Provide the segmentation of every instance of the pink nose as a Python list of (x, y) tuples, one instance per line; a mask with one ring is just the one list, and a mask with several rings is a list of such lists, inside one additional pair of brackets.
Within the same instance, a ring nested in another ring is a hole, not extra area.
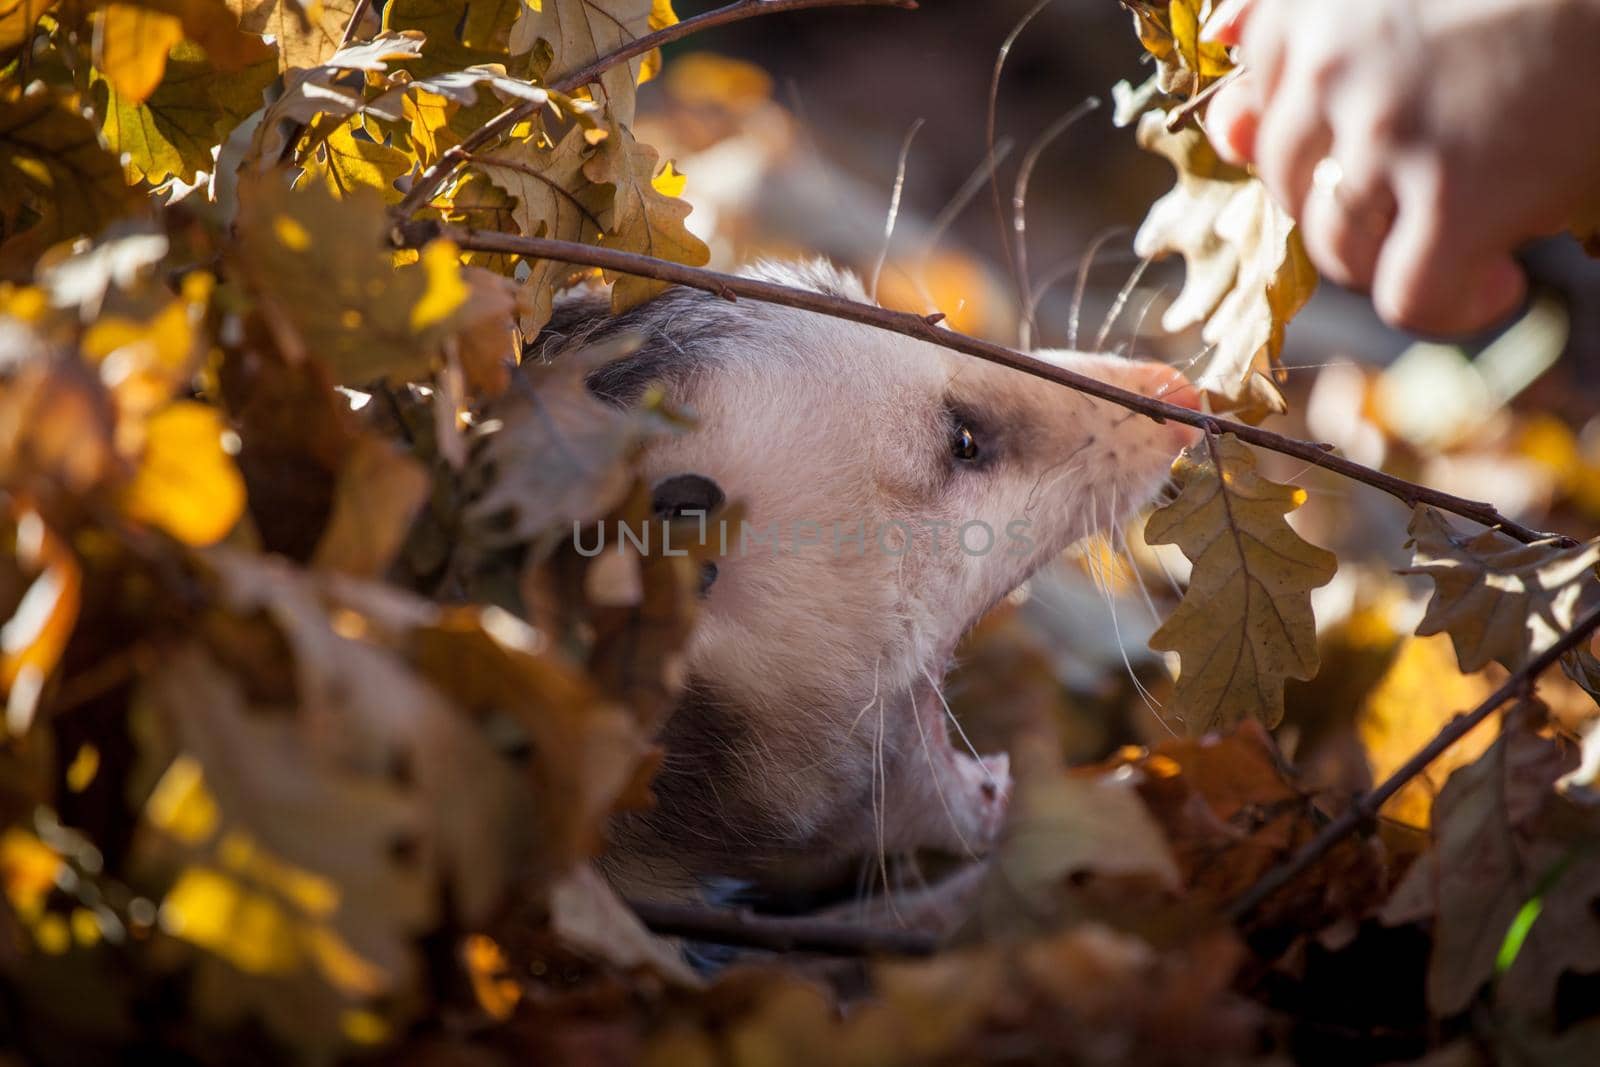
[(1196, 411), (1201, 411), (1201, 393), (1181, 372), (1164, 364), (1152, 362), (1140, 362), (1129, 368), (1128, 386), (1144, 395), (1181, 407)]

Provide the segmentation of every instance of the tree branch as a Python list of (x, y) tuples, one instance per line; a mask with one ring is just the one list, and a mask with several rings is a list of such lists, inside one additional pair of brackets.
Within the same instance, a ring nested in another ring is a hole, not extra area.
[(656, 933), (727, 945), (764, 949), (776, 952), (808, 952), (837, 956), (895, 955), (924, 956), (936, 952), (939, 941), (927, 932), (873, 927), (855, 923), (806, 917), (764, 917), (743, 909), (718, 908), (652, 901), (628, 900), (628, 905), (646, 926)]
[[(851, 6), (874, 6), (916, 9), (918, 0), (741, 0), (681, 21), (657, 31), (641, 36), (577, 69), (550, 80), (545, 88), (554, 93), (571, 93), (613, 67), (699, 31), (753, 17), (798, 10)], [(435, 163), (420, 174), (405, 197), (392, 210), (393, 218), (404, 221), (432, 198), (458, 167), (466, 163), (471, 155), (501, 137), (544, 106), (541, 102), (526, 101), (507, 108), (466, 138), (462, 143), (446, 150)]]
[(1331, 822), (1287, 862), (1271, 870), (1229, 907), (1229, 916), (1235, 923), (1248, 917), (1267, 900), (1307, 870), (1347, 836), (1375, 820), (1383, 804), (1426, 767), (1506, 702), (1528, 694), (1536, 677), (1590, 637), (1600, 625), (1600, 605), (1595, 606), (1550, 647), (1520, 668), (1495, 692), (1471, 711), (1453, 719), (1436, 737), (1385, 780)]
[(1381, 490), (1412, 506), (1426, 504), (1487, 526), (1496, 527), (1524, 544), (1553, 536), (1521, 525), (1500, 514), (1490, 503), (1465, 499), (1402, 479), (1333, 454), (1332, 446), (1303, 441), (1254, 426), (1223, 419), (1132, 392), (1058, 366), (1037, 357), (936, 326), (942, 316), (921, 316), (755, 279), (740, 277), (598, 246), (420, 221), (398, 225), (393, 238), (402, 247), (418, 247), (437, 236), (447, 237), (463, 249), (506, 253), (571, 263), (698, 288), (730, 300), (745, 297), (853, 321), (908, 336), (1034, 375), (1161, 421), (1170, 420), (1191, 425), (1213, 434), (1230, 433), (1250, 444), (1293, 457)]

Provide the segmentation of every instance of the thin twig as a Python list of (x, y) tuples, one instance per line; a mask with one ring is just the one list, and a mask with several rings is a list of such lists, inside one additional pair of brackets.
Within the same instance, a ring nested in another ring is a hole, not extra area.
[(1205, 106), (1222, 88), (1236, 80), (1246, 69), (1240, 66), (1234, 68), (1183, 103), (1169, 112), (1166, 121), (1167, 132), (1175, 132), (1199, 110)]
[(727, 945), (765, 949), (777, 952), (808, 952), (838, 956), (896, 955), (925, 956), (937, 951), (939, 941), (927, 932), (873, 927), (851, 922), (801, 917), (764, 917), (743, 909), (716, 908), (665, 902), (630, 900), (629, 905), (643, 923), (656, 933)]
[(1504, 684), (1472, 711), (1454, 718), (1436, 737), (1379, 785), (1323, 828), (1321, 832), (1285, 863), (1272, 869), (1229, 907), (1230, 918), (1237, 923), (1251, 915), (1260, 905), (1307, 870), (1347, 836), (1376, 819), (1381, 806), (1427, 766), (1504, 704), (1529, 692), (1536, 677), (1600, 628), (1600, 606), (1594, 607), (1556, 642), (1511, 675)]
[[(687, 19), (635, 39), (577, 69), (552, 79), (545, 87), (552, 93), (570, 93), (594, 80), (613, 67), (699, 31), (748, 18), (797, 10), (852, 6), (868, 6), (916, 9), (916, 0), (739, 0), (731, 4)], [(465, 163), (472, 154), (484, 148), (536, 113), (544, 104), (539, 101), (524, 101), (505, 109), (457, 145), (446, 150), (435, 163), (421, 173), (405, 197), (391, 211), (396, 220), (405, 220), (432, 198), (459, 166)]]
[(353, 42), (360, 24), (363, 20), (372, 4), (372, 0), (358, 0), (348, 21), (341, 39), (340, 50)]
[(419, 220), (397, 226), (393, 236), (399, 247), (420, 247), (436, 237), (447, 237), (463, 249), (514, 254), (536, 259), (550, 259), (688, 286), (731, 300), (743, 297), (818, 313), (891, 331), (1019, 370), (1161, 421), (1171, 420), (1214, 433), (1231, 433), (1244, 442), (1299, 459), (1384, 491), (1411, 506), (1423, 503), (1501, 531), (1524, 544), (1554, 536), (1513, 522), (1489, 503), (1462, 498), (1390, 475), (1334, 454), (1330, 445), (1304, 441), (1257, 427), (1228, 420), (1132, 392), (997, 344), (938, 327), (941, 316), (922, 316), (756, 279), (741, 277), (613, 249), (573, 242), (523, 236)]

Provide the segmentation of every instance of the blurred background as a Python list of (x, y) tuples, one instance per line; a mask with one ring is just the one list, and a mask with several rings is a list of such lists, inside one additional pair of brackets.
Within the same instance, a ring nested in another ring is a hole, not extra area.
[[(821, 254), (873, 278), (881, 303), (919, 312), (939, 310), (961, 331), (1017, 344), (1025, 302), (1005, 248), (1016, 241), (1012, 201), (1024, 170), (1027, 286), (1037, 293), (1035, 345), (1066, 346), (1078, 320), (1078, 342), (1182, 365), (1202, 348), (1196, 334), (1164, 335), (1160, 313), (1183, 285), (1181, 260), (1139, 266), (1131, 240), (1147, 209), (1174, 184), (1171, 167), (1112, 124), (1111, 86), (1149, 75), (1127, 13), (1113, 0), (1000, 0), (981, 4), (925, 0), (919, 10), (841, 8), (745, 21), (699, 34), (669, 51), (663, 77), (642, 93), (641, 134), (687, 174), (692, 226), (713, 247), (713, 266), (728, 269), (757, 256)], [(1537, 297), (1520, 322), (1464, 343), (1435, 344), (1385, 328), (1364, 297), (1324, 284), (1290, 327), (1284, 356), (1291, 413), (1268, 423), (1282, 433), (1330, 442), (1354, 459), (1463, 496), (1491, 500), (1506, 513), (1538, 527), (1589, 538), (1600, 522), (1600, 265), (1567, 236), (1528, 250)], [(1426, 588), (1393, 573), (1408, 562), (1405, 507), (1388, 496), (1270, 454), (1261, 456), (1267, 475), (1306, 487), (1311, 499), (1292, 519), (1304, 536), (1340, 555), (1340, 576), (1316, 597), (1325, 666), (1319, 684), (1293, 687), (1286, 744), (1313, 775), (1356, 790), (1467, 700), (1496, 677), (1476, 675), (1463, 690), (1447, 643), (1407, 636), (1420, 616)], [(1069, 755), (1083, 759), (1167, 732), (1158, 711), (1168, 674), (1144, 643), (1171, 605), (1187, 566), (1180, 553), (1144, 547), (1137, 519), (1120, 535), (1041, 575), (983, 624), (967, 644), (954, 693), (983, 745), (1001, 742), (1016, 718), (1047, 710), (1061, 722)], [(1557, 685), (1554, 700), (1581, 716), (1588, 702)], [(1093, 97), (1102, 104), (1063, 130), (1062, 119)], [(718, 5), (679, 0), (682, 18)], [(994, 707), (1009, 707), (1008, 722), (991, 722)], [(1015, 35), (996, 82), (996, 57)], [(892, 238), (885, 229), (899, 187)]]

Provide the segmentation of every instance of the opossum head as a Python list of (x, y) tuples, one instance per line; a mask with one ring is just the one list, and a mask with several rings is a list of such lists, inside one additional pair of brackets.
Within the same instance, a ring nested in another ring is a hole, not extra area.
[[(927, 847), (974, 855), (992, 843), (1003, 819), (1010, 784), (1004, 755), (979, 758), (952, 743), (940, 683), (958, 640), (977, 619), (1062, 549), (1144, 505), (1161, 488), (1175, 454), (1196, 436), (1191, 428), (1152, 420), (1034, 377), (899, 335), (798, 310), (674, 290), (623, 317), (591, 317), (579, 307), (565, 308), (535, 354), (549, 355), (598, 333), (632, 330), (644, 339), (637, 353), (590, 376), (590, 389), (617, 403), (629, 403), (654, 381), (695, 414), (695, 431), (654, 444), (644, 462), (665, 510), (697, 510), (722, 498), (742, 504), (743, 522), (727, 528), (727, 553), (716, 565), (689, 653), (689, 693), (668, 724), (656, 808), (623, 827), (634, 868), (660, 880), (716, 874), (765, 881), (835, 870), (850, 859)], [(1192, 404), (1193, 390), (1169, 367), (1112, 357), (1057, 352), (1048, 356), (1066, 367), (1147, 394)], [(823, 266), (763, 266), (751, 273), (780, 282), (865, 300), (858, 281)]]

